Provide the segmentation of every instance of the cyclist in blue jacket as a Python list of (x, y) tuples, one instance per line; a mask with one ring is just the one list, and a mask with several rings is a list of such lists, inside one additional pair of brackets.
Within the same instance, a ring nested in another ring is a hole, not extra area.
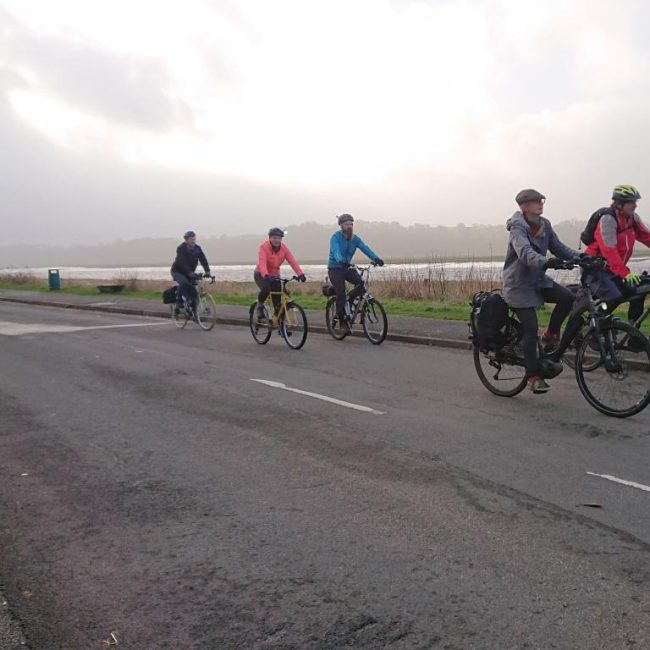
[(351, 267), (351, 261), (358, 248), (378, 266), (384, 266), (384, 261), (366, 245), (357, 235), (353, 234), (353, 226), (354, 218), (348, 213), (338, 216), (338, 221), (340, 229), (331, 236), (328, 266), (328, 273), (330, 281), (336, 291), (336, 306), (338, 318), (342, 328), (349, 328), (345, 311), (345, 282), (349, 282), (355, 286), (350, 295), (350, 300), (362, 295), (365, 289), (362, 278), (356, 269)]

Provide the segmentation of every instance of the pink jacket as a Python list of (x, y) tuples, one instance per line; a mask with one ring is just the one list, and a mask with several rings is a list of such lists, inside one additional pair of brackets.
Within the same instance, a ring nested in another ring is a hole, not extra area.
[(273, 276), (279, 276), (282, 263), (286, 260), (293, 270), (296, 275), (300, 275), (303, 273), (295, 258), (289, 249), (285, 244), (281, 244), (279, 249), (276, 253), (272, 247), (270, 241), (267, 240), (260, 246), (259, 251), (258, 263), (255, 270), (259, 272), (263, 277), (268, 275)]

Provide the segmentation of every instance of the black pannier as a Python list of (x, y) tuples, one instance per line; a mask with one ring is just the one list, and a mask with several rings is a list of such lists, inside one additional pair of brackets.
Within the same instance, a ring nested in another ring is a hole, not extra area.
[(322, 293), (325, 297), (329, 297), (337, 295), (336, 294), (335, 288), (330, 284), (326, 284), (322, 286)]
[(495, 291), (486, 292), (482, 291), (474, 294), (471, 303), (470, 323), (472, 332), (472, 338), (481, 350), (497, 350), (505, 345), (510, 337), (508, 309), (508, 305), (500, 294)]
[(177, 286), (172, 286), (162, 292), (162, 298), (164, 304), (172, 304), (176, 303), (177, 299)]

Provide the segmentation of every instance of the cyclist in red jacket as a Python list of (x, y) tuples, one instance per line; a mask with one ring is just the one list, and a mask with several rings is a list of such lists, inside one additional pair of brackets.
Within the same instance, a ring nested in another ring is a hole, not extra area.
[[(268, 233), (269, 239), (260, 245), (258, 257), (258, 263), (254, 272), (254, 280), (260, 289), (257, 307), (259, 320), (265, 319), (264, 303), (270, 292), (281, 292), (280, 268), (286, 259), (300, 282), (305, 282), (306, 278), (295, 258), (289, 249), (282, 241), (285, 233), (281, 228), (271, 228)], [(276, 313), (280, 305), (280, 295), (272, 295), (273, 301)]]
[[(592, 292), (601, 299), (618, 303), (635, 295), (635, 287), (641, 282), (641, 278), (630, 270), (627, 265), (633, 253), (635, 242), (639, 241), (650, 248), (650, 232), (636, 212), (637, 202), (642, 196), (633, 185), (620, 185), (614, 188), (611, 207), (599, 210), (595, 215), (600, 215), (593, 233), (593, 242), (588, 245), (586, 254), (603, 257), (608, 261), (604, 271), (591, 275), (589, 282)], [(644, 295), (630, 300), (628, 319), (634, 321), (641, 316), (644, 306)]]

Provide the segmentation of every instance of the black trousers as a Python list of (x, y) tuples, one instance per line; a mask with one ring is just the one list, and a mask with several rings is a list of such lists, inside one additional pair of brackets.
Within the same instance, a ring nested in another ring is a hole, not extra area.
[(363, 280), (357, 270), (353, 268), (345, 268), (341, 269), (328, 269), (328, 274), (330, 281), (336, 292), (336, 303), (337, 315), (342, 319), (345, 315), (345, 303), (346, 299), (345, 288), (346, 281), (354, 285), (354, 289), (350, 292), (350, 299), (359, 296), (365, 291)]
[(184, 296), (190, 304), (195, 304), (197, 297), (197, 292), (192, 280), (183, 274), (177, 271), (172, 271), (171, 274), (173, 278), (178, 284), (178, 304), (182, 306), (182, 297)]
[[(282, 285), (280, 279), (276, 277), (264, 278), (258, 271), (254, 271), (254, 281), (260, 289), (258, 296), (258, 302), (263, 303), (267, 298), (271, 292), (280, 292), (282, 289)], [(281, 295), (273, 295), (272, 299), (276, 313), (279, 308), (281, 303)]]
[[(513, 308), (523, 328), (522, 346), (524, 354), (526, 373), (528, 377), (539, 375), (538, 342), (538, 320), (535, 308)], [(574, 293), (554, 282), (552, 287), (541, 290), (543, 301), (556, 304), (551, 315), (548, 329), (551, 334), (559, 335), (562, 324), (570, 312), (574, 299)]]
[(604, 290), (594, 294), (606, 300), (611, 312), (624, 301), (629, 300), (628, 311), (628, 320), (632, 322), (636, 321), (642, 314), (644, 310), (645, 295), (637, 295), (635, 287), (628, 285), (624, 280), (610, 272), (606, 270), (601, 272), (599, 277), (600, 283), (600, 288)]

